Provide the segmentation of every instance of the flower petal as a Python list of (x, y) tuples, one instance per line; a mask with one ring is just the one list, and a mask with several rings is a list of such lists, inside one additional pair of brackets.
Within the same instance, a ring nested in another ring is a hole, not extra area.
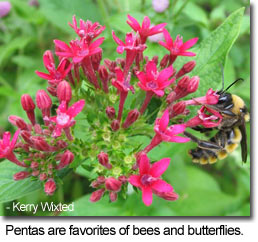
[(142, 29), (149, 29), (150, 25), (150, 20), (148, 16), (145, 16), (142, 23)]
[(169, 121), (169, 113), (168, 109), (166, 109), (159, 122), (159, 129), (164, 132), (167, 128)]
[(149, 159), (145, 153), (142, 153), (140, 156), (139, 163), (139, 167), (140, 175), (147, 174), (149, 173), (150, 168), (150, 164)]
[(172, 75), (174, 70), (172, 64), (171, 66), (162, 70), (159, 74), (157, 81), (161, 83), (168, 80)]
[(164, 91), (162, 90), (152, 90), (155, 94), (161, 97), (164, 95)]
[(20, 129), (18, 129), (15, 133), (11, 142), (11, 143), (10, 147), (11, 145), (11, 149), (13, 149), (14, 148), (18, 138), (19, 137)]
[(82, 110), (85, 104), (85, 100), (81, 99), (83, 100), (80, 100), (72, 105), (68, 110), (67, 113), (70, 117), (74, 117), (78, 115)]
[(56, 46), (57, 47), (62, 50), (67, 52), (71, 52), (71, 50), (69, 46), (64, 42), (56, 39), (55, 41), (54, 39), (54, 43)]
[(51, 75), (41, 72), (37, 71), (34, 72), (41, 78), (47, 80), (52, 80), (53, 78), (52, 79)]
[(169, 184), (166, 182), (162, 180), (157, 180), (159, 181), (154, 182), (151, 187), (152, 187), (152, 189), (158, 192), (171, 192), (173, 191), (173, 187)]
[(112, 31), (112, 36), (114, 40), (118, 45), (122, 46), (126, 45), (116, 36), (114, 31)]
[(142, 189), (142, 199), (144, 203), (146, 206), (150, 206), (152, 203), (152, 189), (149, 187), (145, 187), (143, 188)]
[(185, 143), (190, 141), (190, 139), (188, 138), (183, 137), (179, 136), (172, 136), (174, 137), (170, 137), (169, 140), (166, 140), (170, 142), (181, 143)]
[(195, 45), (198, 40), (197, 36), (196, 38), (191, 39), (187, 41), (181, 46), (182, 50), (186, 50), (190, 48), (194, 45)]
[(164, 158), (159, 161), (154, 163), (151, 168), (150, 170), (150, 174), (154, 177), (159, 177), (165, 172), (168, 167), (170, 163), (170, 158)]
[(165, 28), (163, 31), (164, 36), (167, 46), (171, 47), (169, 48), (173, 47), (173, 40), (169, 33)]
[(126, 21), (135, 32), (139, 31), (141, 27), (140, 26), (140, 25), (137, 20), (128, 14), (128, 16), (127, 14), (128, 20)]
[(192, 52), (180, 52), (180, 54), (178, 55), (185, 56), (196, 56), (196, 54)]
[(159, 24), (151, 28), (149, 32), (149, 36), (157, 34), (163, 32), (164, 27), (168, 24), (166, 23), (163, 23)]
[(140, 176), (136, 175), (131, 175), (129, 178), (129, 180), (130, 184), (136, 187), (140, 187), (141, 185), (140, 180)]

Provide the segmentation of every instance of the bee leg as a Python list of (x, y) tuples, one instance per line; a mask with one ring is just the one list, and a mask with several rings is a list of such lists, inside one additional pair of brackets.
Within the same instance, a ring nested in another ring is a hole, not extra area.
[(201, 140), (196, 137), (193, 135), (185, 131), (184, 134), (186, 136), (192, 140), (193, 142), (197, 143), (198, 147), (203, 148), (201, 149), (205, 149), (220, 150), (224, 148), (222, 147), (217, 144), (210, 141)]
[(198, 126), (194, 127), (192, 127), (192, 129), (200, 132), (200, 133), (204, 133), (214, 130), (211, 128), (205, 128)]

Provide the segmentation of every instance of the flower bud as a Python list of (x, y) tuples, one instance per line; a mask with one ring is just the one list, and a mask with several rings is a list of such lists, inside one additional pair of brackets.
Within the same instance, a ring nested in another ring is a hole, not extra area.
[(170, 104), (176, 100), (176, 96), (177, 96), (175, 91), (173, 91), (167, 96), (166, 101), (169, 105)]
[(195, 61), (192, 61), (188, 62), (185, 64), (183, 66), (178, 72), (176, 75), (176, 79), (177, 79), (182, 76), (192, 71), (194, 68), (196, 64), (196, 62)]
[(120, 122), (117, 120), (113, 120), (112, 124), (111, 122), (111, 127), (113, 131), (117, 131), (120, 127)]
[(100, 152), (100, 154), (98, 156), (98, 160), (100, 164), (108, 169), (112, 169), (112, 166), (109, 162), (108, 154), (104, 152)]
[(120, 64), (123, 70), (125, 66), (125, 59), (123, 58), (117, 58), (116, 61), (116, 62), (119, 66)]
[(117, 65), (115, 61), (112, 61), (108, 59), (106, 59), (105, 58), (104, 63), (106, 66), (110, 71), (111, 72), (115, 72), (115, 69)]
[(33, 162), (35, 161), (31, 162), (30, 168), (31, 167), (33, 169), (38, 168), (39, 165), (38, 162)]
[(112, 177), (108, 178), (107, 178), (105, 182), (105, 186), (107, 190), (116, 192), (120, 191), (122, 184), (120, 181)]
[(158, 196), (166, 200), (170, 201), (174, 201), (178, 199), (179, 197), (177, 193), (176, 195), (176, 193), (172, 191), (173, 192), (162, 192), (164, 193), (160, 192), (155, 192), (157, 191), (153, 192)]
[(63, 140), (58, 140), (56, 144), (56, 147), (59, 149), (63, 149), (67, 147), (68, 146), (67, 142), (66, 142)]
[(32, 142), (30, 138), (31, 138), (31, 133), (29, 131), (23, 130), (22, 132), (21, 130), (21, 134), (20, 132), (22, 139), (23, 137), (23, 140), (29, 144), (32, 144)]
[(183, 113), (184, 113), (186, 106), (185, 102), (183, 101), (181, 101), (175, 104), (175, 106), (174, 104), (170, 113), (170, 118), (172, 118)]
[(70, 84), (66, 81), (64, 80), (62, 81), (58, 84), (57, 91), (57, 96), (61, 104), (62, 101), (64, 101), (68, 104), (70, 101), (72, 97), (72, 90)]
[(56, 168), (58, 170), (59, 170), (67, 166), (72, 163), (74, 159), (74, 155), (71, 151), (67, 150), (68, 151), (65, 151), (61, 157), (60, 162)]
[(97, 182), (100, 184), (104, 184), (106, 179), (104, 176), (100, 176), (97, 178)]
[(13, 175), (13, 178), (15, 181), (22, 180), (30, 176), (30, 173), (26, 171), (22, 171), (20, 172), (19, 172)]
[(101, 51), (97, 53), (92, 55), (91, 58), (92, 65), (94, 70), (96, 71), (100, 68), (99, 67), (102, 57), (102, 51)]
[(34, 127), (35, 133), (40, 135), (44, 134), (42, 132), (41, 126), (39, 124), (35, 124)]
[(95, 188), (99, 187), (100, 184), (99, 184), (96, 180), (92, 182), (90, 186), (93, 188)]
[(125, 129), (132, 125), (138, 118), (140, 114), (140, 112), (136, 109), (132, 110), (128, 113), (128, 114), (126, 119), (122, 126)]
[(39, 181), (43, 181), (46, 180), (47, 176), (46, 173), (41, 173), (39, 179), (41, 180)]
[(39, 170), (35, 170), (31, 172), (33, 173), (31, 175), (35, 177), (39, 175), (40, 171), (39, 173)]
[(57, 95), (56, 89), (53, 87), (47, 87), (47, 91), (53, 96), (56, 97)]
[(30, 138), (35, 149), (38, 149), (40, 151), (52, 151), (51, 147), (46, 141), (43, 137), (37, 136), (33, 136)]
[(11, 3), (8, 1), (1, 1), (0, 4), (0, 19), (5, 16), (8, 15), (12, 7)]
[(44, 190), (46, 194), (52, 196), (56, 189), (56, 184), (54, 180), (52, 179), (50, 179), (45, 183)]
[(123, 176), (119, 176), (118, 180), (123, 184), (127, 182), (128, 180), (126, 176), (122, 175)]
[(197, 76), (195, 76), (191, 78), (188, 85), (187, 89), (188, 93), (192, 93), (196, 91), (198, 88), (200, 78)]
[(115, 107), (109, 106), (106, 108), (106, 113), (108, 117), (108, 118), (112, 120), (115, 116), (116, 114), (116, 112), (114, 108)]
[(36, 101), (38, 108), (42, 111), (43, 119), (46, 115), (48, 117), (50, 116), (50, 112), (52, 104), (51, 98), (49, 96), (44, 90), (38, 90), (36, 96)]
[(160, 67), (163, 69), (166, 68), (168, 64), (170, 59), (170, 55), (168, 54), (167, 54), (161, 59), (160, 63)]
[(33, 100), (30, 95), (26, 94), (23, 94), (21, 98), (21, 104), (24, 110), (27, 111), (33, 111), (35, 109), (35, 105), (33, 101)]
[(152, 59), (152, 60), (157, 66), (158, 62), (158, 56), (154, 56)]
[(104, 194), (105, 190), (104, 188), (100, 189), (99, 189), (95, 191), (91, 194), (90, 201), (92, 202), (96, 202), (100, 200)]
[(109, 197), (111, 202), (115, 202), (117, 199), (117, 193), (116, 192), (112, 192), (112, 190), (109, 194)]
[(21, 129), (22, 130), (28, 130), (28, 126), (25, 121), (21, 118), (17, 116), (13, 115), (12, 115), (8, 117), (8, 121), (15, 126)]
[(109, 92), (108, 88), (108, 84), (109, 76), (108, 72), (105, 66), (104, 65), (100, 65), (102, 66), (99, 66), (98, 73), (99, 71), (99, 76), (102, 82), (102, 86), (105, 93), (108, 93)]

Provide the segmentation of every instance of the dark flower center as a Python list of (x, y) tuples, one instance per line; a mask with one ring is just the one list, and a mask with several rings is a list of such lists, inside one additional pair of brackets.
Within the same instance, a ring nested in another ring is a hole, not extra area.
[(151, 184), (155, 179), (151, 176), (147, 174), (145, 174), (141, 177), (141, 181), (142, 185), (147, 186), (151, 185)]
[(150, 82), (149, 82), (146, 84), (148, 88), (152, 89), (156, 89), (157, 88), (157, 84), (153, 81), (152, 81)]

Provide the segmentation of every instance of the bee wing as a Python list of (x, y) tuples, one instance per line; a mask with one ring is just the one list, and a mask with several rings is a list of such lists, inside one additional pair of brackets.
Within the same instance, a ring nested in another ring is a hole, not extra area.
[(240, 130), (242, 135), (241, 144), (242, 162), (243, 161), (245, 163), (246, 163), (247, 157), (247, 137), (246, 132), (245, 121), (243, 118), (241, 124), (239, 127)]

